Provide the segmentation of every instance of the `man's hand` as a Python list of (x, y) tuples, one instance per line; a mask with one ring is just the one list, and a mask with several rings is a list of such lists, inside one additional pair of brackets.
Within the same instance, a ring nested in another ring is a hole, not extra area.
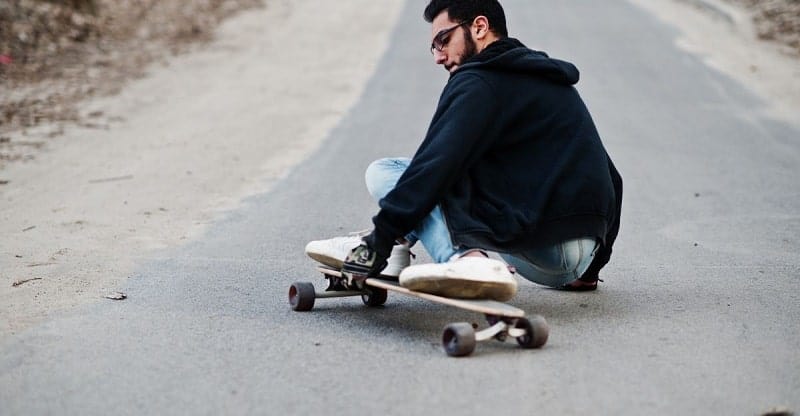
[(386, 267), (388, 256), (381, 256), (365, 242), (355, 248), (350, 252), (345, 260), (342, 271), (347, 274), (352, 274), (355, 278), (376, 277)]
[(348, 280), (348, 285), (352, 285), (353, 279), (357, 280), (369, 277), (377, 277), (387, 264), (387, 260), (391, 253), (392, 248), (395, 240), (386, 238), (380, 238), (378, 232), (374, 231), (365, 237), (364, 236), (363, 242), (349, 253), (343, 265), (342, 272)]

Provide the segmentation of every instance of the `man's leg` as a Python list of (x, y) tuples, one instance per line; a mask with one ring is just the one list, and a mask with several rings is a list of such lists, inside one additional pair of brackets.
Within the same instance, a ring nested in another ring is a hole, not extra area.
[[(441, 208), (437, 205), (406, 238), (411, 244), (420, 241), (436, 264), (423, 264), (408, 266), (400, 275), (400, 284), (410, 289), (448, 297), (493, 299), (504, 301), (513, 297), (517, 289), (517, 282), (503, 262), (488, 258), (466, 249), (454, 247)], [(410, 163), (410, 159), (404, 158), (380, 159), (372, 163), (365, 172), (367, 188), (377, 202), (384, 197), (395, 187), (397, 182)], [(470, 257), (473, 253), (479, 257)], [(459, 257), (455, 255), (463, 255), (467, 257)]]
[[(454, 255), (458, 253), (451, 240), (441, 208), (437, 205), (423, 220), (419, 226), (405, 238), (412, 245), (418, 241), (422, 243), (431, 258), (437, 263), (447, 262)], [(365, 179), (368, 191), (377, 202), (384, 197), (395, 187), (397, 182), (410, 163), (410, 158), (386, 158), (372, 162), (365, 172)]]
[[(349, 235), (320, 240), (310, 241), (305, 248), (306, 254), (313, 259), (327, 266), (337, 269), (341, 269), (345, 259), (352, 250), (362, 243), (362, 239), (369, 231), (365, 231), (350, 233)], [(396, 164), (390, 159), (381, 159), (382, 163), (374, 164), (368, 170), (366, 176), (368, 188), (373, 195), (378, 194), (384, 195), (392, 189), (409, 162), (400, 161)], [(398, 244), (394, 246), (386, 268), (382, 271), (382, 275), (397, 277), (403, 269), (410, 264), (410, 254), (408, 245)]]
[(520, 253), (512, 255), (506, 254), (500, 254), (506, 262), (515, 267), (518, 274), (528, 280), (543, 285), (556, 288), (560, 288), (577, 280), (588, 268), (593, 259), (598, 246), (597, 240), (591, 238), (584, 238), (569, 241), (549, 247), (524, 253)]

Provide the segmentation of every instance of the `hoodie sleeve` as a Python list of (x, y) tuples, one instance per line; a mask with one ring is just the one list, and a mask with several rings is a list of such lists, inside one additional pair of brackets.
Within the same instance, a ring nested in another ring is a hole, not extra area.
[(423, 219), (442, 199), (450, 187), (489, 146), (482, 138), (495, 117), (492, 111), (497, 108), (495, 96), (489, 84), (478, 75), (471, 72), (461, 72), (451, 78), (443, 92), (425, 138), (413, 158), (408, 168), (400, 178), (394, 189), (379, 202), (380, 210), (373, 220), (377, 234), (395, 239), (406, 235), (418, 225)]

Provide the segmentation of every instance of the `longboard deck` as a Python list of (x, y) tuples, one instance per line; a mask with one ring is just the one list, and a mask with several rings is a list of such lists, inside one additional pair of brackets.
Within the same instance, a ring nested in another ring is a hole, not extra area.
[[(417, 297), (438, 303), (484, 314), (513, 318), (521, 318), (525, 316), (524, 310), (515, 307), (502, 302), (491, 300), (461, 299), (444, 297), (432, 294), (410, 290), (401, 286), (396, 282), (378, 278), (368, 278), (364, 281), (367, 285), (406, 295)], [(318, 266), (318, 270), (325, 274), (341, 277), (341, 272), (324, 266)]]

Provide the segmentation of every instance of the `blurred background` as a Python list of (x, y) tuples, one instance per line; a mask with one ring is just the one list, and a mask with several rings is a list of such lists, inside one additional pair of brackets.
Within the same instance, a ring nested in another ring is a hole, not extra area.
[[(73, 104), (87, 96), (117, 93), (126, 80), (142, 76), (147, 66), (209, 40), (216, 26), (224, 19), (242, 10), (268, 6), (268, 0), (3, 0), (0, 4), (0, 129), (0, 136), (14, 130), (29, 128), (45, 121), (91, 124), (91, 119), (82, 119)], [(781, 43), (800, 57), (800, 0), (721, 0), (750, 11), (758, 38)], [(7, 162), (24, 158), (24, 153), (14, 149), (7, 136), (0, 145), (0, 168)]]

